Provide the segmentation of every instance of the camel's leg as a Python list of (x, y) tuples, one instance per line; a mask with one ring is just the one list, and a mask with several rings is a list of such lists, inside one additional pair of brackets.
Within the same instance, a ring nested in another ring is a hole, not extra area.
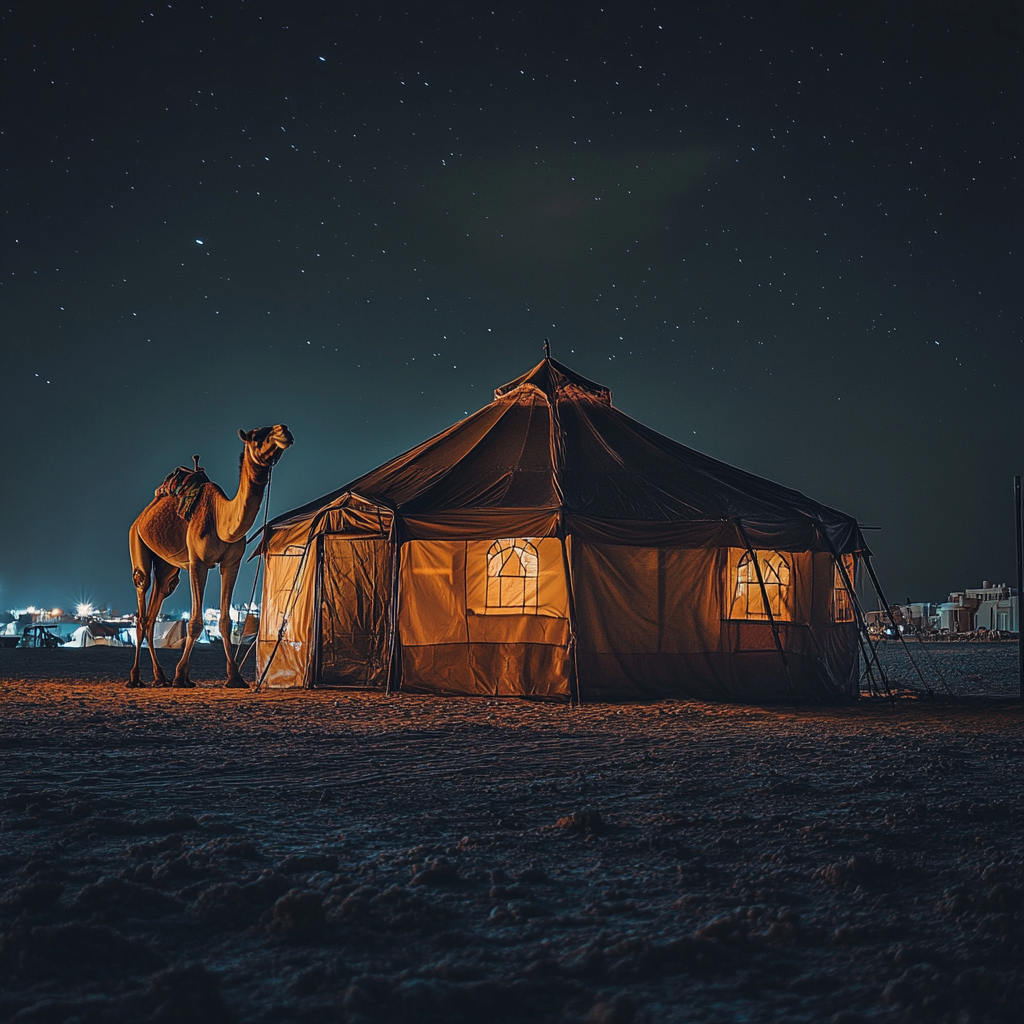
[(244, 542), (238, 545), (238, 551), (230, 550), (220, 565), (221, 580), (220, 631), (225, 650), (227, 662), (227, 675), (226, 688), (249, 688), (247, 684), (239, 672), (235, 660), (231, 642), (231, 600), (234, 586), (239, 570), (241, 559), (244, 553)]
[(162, 687), (170, 686), (170, 682), (158, 660), (155, 645), (155, 625), (165, 600), (177, 587), (180, 573), (179, 569), (154, 555), (154, 583), (145, 624), (145, 633), (153, 666), (154, 685)]
[(141, 681), (140, 668), (141, 652), (147, 614), (146, 593), (151, 583), (152, 571), (152, 554), (142, 541), (134, 524), (130, 529), (129, 540), (130, 552), (133, 569), (133, 581), (137, 591), (138, 611), (136, 630), (136, 648), (134, 660), (127, 686), (131, 688), (138, 688), (146, 685)]
[(189, 574), (191, 588), (192, 606), (184, 651), (175, 671), (173, 686), (181, 688), (195, 686), (189, 677), (189, 667), (192, 650), (198, 637), (203, 629), (203, 599), (209, 568), (194, 562), (190, 565)]

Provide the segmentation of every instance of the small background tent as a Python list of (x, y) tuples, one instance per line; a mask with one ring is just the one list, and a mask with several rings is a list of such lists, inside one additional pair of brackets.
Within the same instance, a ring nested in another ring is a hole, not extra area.
[(79, 648), (96, 646), (97, 642), (87, 625), (81, 625), (73, 631), (70, 637), (60, 646), (68, 648)]
[(257, 654), (261, 682), (269, 686), (351, 686), (439, 694), (514, 695), (556, 699), (621, 700), (672, 696), (735, 701), (802, 699), (829, 701), (856, 696), (858, 688), (858, 630), (851, 584), (858, 557), (867, 551), (856, 520), (796, 492), (702, 455), (642, 425), (612, 406), (610, 391), (550, 358), (496, 391), (493, 402), (442, 433), (329, 495), (271, 521), (263, 539), (266, 567)]
[(184, 648), (186, 636), (186, 621), (181, 619), (166, 621), (158, 621), (154, 623), (154, 647), (175, 649)]
[(74, 629), (70, 636), (61, 646), (69, 648), (77, 648), (97, 646), (124, 646), (120, 635), (121, 631), (118, 627), (100, 622), (91, 621)]
[[(184, 649), (187, 632), (187, 620), (179, 619), (172, 620), (159, 620), (154, 623), (154, 647), (158, 649), (162, 648), (171, 649)], [(136, 644), (136, 627), (129, 627), (121, 631), (122, 642), (133, 648)], [(206, 644), (211, 642), (205, 630), (197, 637), (196, 644)], [(149, 646), (144, 637), (143, 642), (144, 647)]]

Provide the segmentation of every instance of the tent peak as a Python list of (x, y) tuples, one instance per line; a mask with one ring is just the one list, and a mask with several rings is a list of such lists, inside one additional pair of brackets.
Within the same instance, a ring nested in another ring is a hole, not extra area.
[(539, 390), (550, 400), (560, 397), (568, 397), (572, 398), (585, 396), (606, 405), (611, 405), (612, 395), (610, 389), (583, 376), (564, 364), (546, 355), (543, 360), (526, 373), (510, 382), (495, 389), (494, 396), (496, 401), (526, 389)]

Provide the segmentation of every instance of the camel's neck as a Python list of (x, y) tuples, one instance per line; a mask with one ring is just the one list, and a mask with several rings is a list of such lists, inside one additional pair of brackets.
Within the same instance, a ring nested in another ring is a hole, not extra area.
[(244, 538), (256, 520), (269, 477), (269, 469), (257, 463), (246, 449), (243, 457), (238, 490), (234, 498), (222, 501), (219, 505), (217, 518), (218, 522), (218, 534), (224, 542), (233, 543)]

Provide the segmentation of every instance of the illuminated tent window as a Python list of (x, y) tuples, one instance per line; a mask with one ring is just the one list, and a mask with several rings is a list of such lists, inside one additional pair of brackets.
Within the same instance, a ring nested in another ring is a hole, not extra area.
[[(837, 623), (853, 622), (855, 618), (853, 605), (850, 594), (838, 564), (834, 564), (833, 569), (832, 614), (833, 621)], [(852, 585), (854, 577), (854, 556), (850, 554), (845, 554), (841, 556), (847, 580)]]
[[(749, 552), (743, 552), (736, 563), (732, 575), (730, 618), (768, 620), (762, 591), (754, 561)], [(791, 619), (791, 566), (786, 557), (778, 551), (757, 551), (757, 557), (772, 616), (777, 620), (786, 621)]]
[(518, 538), (509, 538), (495, 541), (487, 551), (486, 609), (518, 610), (524, 613), (536, 614), (538, 608), (538, 593), (539, 565), (537, 548), (529, 540)]

